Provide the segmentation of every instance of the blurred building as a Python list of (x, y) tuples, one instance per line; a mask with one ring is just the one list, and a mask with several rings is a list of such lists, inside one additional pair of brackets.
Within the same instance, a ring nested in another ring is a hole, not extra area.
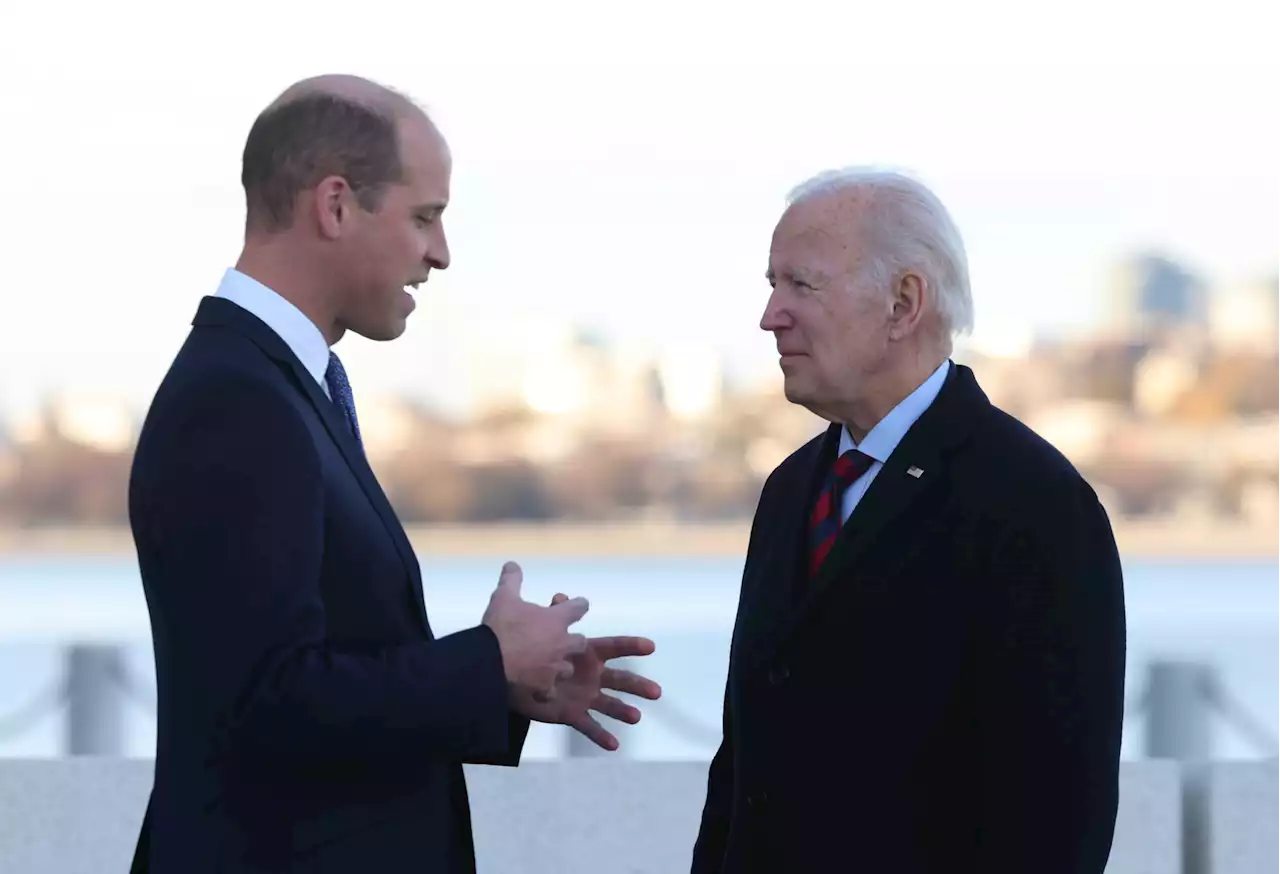
[(663, 406), (668, 414), (680, 421), (706, 420), (719, 411), (724, 391), (723, 368), (713, 349), (699, 346), (672, 349), (660, 357), (657, 368)]
[(520, 403), (536, 413), (558, 421), (565, 427), (577, 431), (589, 430), (608, 435), (641, 433), (649, 429), (661, 415), (665, 386), (656, 374), (653, 362), (640, 350), (615, 348), (599, 335), (583, 330), (564, 331), (527, 362), (520, 382)]
[(1106, 290), (1108, 330), (1117, 338), (1147, 340), (1157, 338), (1170, 332), (1203, 325), (1205, 318), (1205, 289), (1199, 280), (1173, 261), (1157, 255), (1141, 255), (1121, 261), (1113, 270), (1108, 280)]
[(361, 426), (362, 441), (367, 454), (372, 459), (391, 455), (414, 448), (415, 442), (421, 441), (425, 436), (420, 426), (418, 413), (414, 405), (398, 395), (375, 394), (360, 400), (358, 413)]
[(20, 468), (19, 456), (10, 436), (7, 431), (0, 431), (0, 492), (8, 489), (18, 476)]
[(139, 423), (134, 411), (124, 398), (97, 394), (60, 393), (53, 396), (41, 407), (19, 414), (11, 424), (11, 436), (16, 443), (31, 445), (54, 439), (61, 439), (99, 451), (111, 453), (123, 452), (133, 445)]
[(1135, 411), (1144, 417), (1157, 418), (1170, 414), (1196, 384), (1201, 374), (1201, 366), (1196, 356), (1176, 349), (1156, 348), (1139, 361), (1134, 372), (1133, 399)]
[(1126, 418), (1124, 406), (1111, 401), (1088, 399), (1075, 399), (1041, 407), (1026, 416), (1025, 424), (1051, 444), (1077, 466), (1087, 466), (1099, 463), (1107, 453), (1110, 443)]
[(1277, 336), (1280, 331), (1280, 289), (1275, 279), (1268, 281), (1256, 281), (1227, 287), (1214, 294), (1210, 301), (1208, 320), (1211, 342), (1217, 347), (1227, 350), (1265, 353), (1277, 351)]

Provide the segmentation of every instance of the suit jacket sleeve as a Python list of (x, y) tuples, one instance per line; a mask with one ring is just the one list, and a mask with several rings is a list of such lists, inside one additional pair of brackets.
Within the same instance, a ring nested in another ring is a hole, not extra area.
[(1054, 489), (1037, 508), (1022, 515), (1019, 532), (1009, 539), (994, 571), (994, 598), (988, 617), (986, 661), (981, 670), (983, 726), (979, 859), (970, 868), (991, 873), (1102, 874), (1110, 851), (1116, 817), (1125, 666), (1125, 626), (1121, 564), (1108, 519), (1091, 489), (1078, 479), (1063, 490)]
[(199, 393), (189, 390), (158, 411), (138, 451), (131, 488), (131, 520), (140, 550), (163, 569), (164, 591), (147, 593), (159, 611), (157, 632), (179, 653), (193, 691), (216, 715), (215, 754), (274, 768), (312, 770), (315, 766), (402, 769), (425, 758), (505, 757), (511, 750), (508, 692), (497, 637), (483, 624), (436, 640), (346, 651), (326, 641), (326, 615), (318, 584), (325, 545), (324, 484), (315, 445), (297, 411), (269, 384), (246, 378), (221, 380)]
[[(709, 767), (706, 795), (700, 828), (694, 846), (691, 873), (696, 874), (717, 874), (721, 871), (728, 844), (735, 793), (732, 709), (730, 705), (730, 686), (727, 678), (723, 706), (722, 741)], [(774, 503), (772, 485), (778, 478), (778, 469), (765, 481), (751, 527), (744, 566), (743, 579), (747, 577), (746, 569), (757, 556), (760, 533), (769, 529)], [(745, 612), (752, 608), (746, 590), (740, 593), (736, 624), (742, 623)]]
[(511, 711), (508, 715), (508, 745), (505, 750), (495, 755), (476, 757), (469, 757), (464, 761), (467, 764), (501, 766), (506, 767), (515, 767), (519, 765), (531, 722), (529, 718), (515, 711)]
[(694, 845), (691, 874), (718, 874), (722, 869), (730, 829), (732, 805), (734, 794), (734, 768), (728, 692), (727, 683), (723, 714), (723, 739), (709, 767), (706, 795), (700, 828)]

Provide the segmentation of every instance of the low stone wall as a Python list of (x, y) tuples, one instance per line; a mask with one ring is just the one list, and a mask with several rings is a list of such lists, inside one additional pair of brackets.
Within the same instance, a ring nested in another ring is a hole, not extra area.
[[(470, 767), (469, 773), (480, 874), (599, 874), (605, 872), (672, 874), (687, 870), (705, 789), (706, 764), (595, 759), (529, 763), (517, 769)], [(1263, 874), (1277, 871), (1278, 768), (1275, 760), (1183, 768), (1172, 762), (1126, 762), (1121, 770), (1121, 811), (1108, 874)], [(152, 760), (74, 758), (45, 760), (0, 760), (0, 871), (28, 874), (98, 874), (127, 871), (151, 782)]]

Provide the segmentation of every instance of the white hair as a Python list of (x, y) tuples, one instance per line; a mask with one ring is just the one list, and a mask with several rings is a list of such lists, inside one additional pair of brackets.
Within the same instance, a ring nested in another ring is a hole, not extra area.
[(901, 172), (876, 168), (850, 167), (819, 173), (792, 189), (787, 196), (788, 206), (823, 195), (843, 191), (865, 190), (871, 192), (865, 225), (861, 230), (870, 250), (865, 270), (876, 283), (885, 285), (899, 272), (909, 268), (920, 272), (936, 295), (934, 303), (944, 328), (952, 335), (967, 333), (973, 329), (974, 317), (966, 254), (961, 236), (949, 213), (935, 194), (919, 181)]

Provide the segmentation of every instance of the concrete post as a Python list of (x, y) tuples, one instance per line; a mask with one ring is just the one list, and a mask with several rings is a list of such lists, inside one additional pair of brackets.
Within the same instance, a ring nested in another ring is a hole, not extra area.
[(1212, 690), (1215, 679), (1212, 667), (1206, 664), (1177, 661), (1156, 661), (1149, 664), (1146, 693), (1146, 751), (1149, 758), (1173, 759), (1184, 762), (1202, 762), (1211, 758), (1213, 749), (1212, 714)]
[(1187, 661), (1159, 660), (1149, 665), (1145, 700), (1147, 752), (1149, 758), (1175, 759), (1182, 764), (1182, 852), (1183, 874), (1210, 874), (1212, 831), (1210, 827), (1209, 768), (1214, 749), (1213, 722), (1218, 679), (1212, 665)]
[(124, 690), (121, 685), (123, 653), (118, 646), (75, 644), (68, 648), (65, 659), (67, 681), (66, 752), (72, 756), (118, 756), (124, 753)]

